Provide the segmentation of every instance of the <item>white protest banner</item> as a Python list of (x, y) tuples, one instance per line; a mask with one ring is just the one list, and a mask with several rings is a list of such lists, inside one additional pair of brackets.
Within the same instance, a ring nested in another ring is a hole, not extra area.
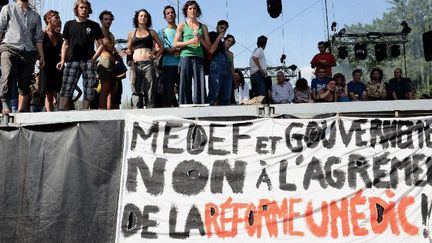
[(117, 242), (329, 242), (395, 242), (414, 243), (429, 242), (429, 218), (432, 201), (432, 140), (431, 117), (375, 119), (335, 117), (321, 120), (297, 119), (259, 119), (247, 121), (225, 122), (201, 121), (178, 119), (152, 119), (148, 117), (132, 116), (126, 120), (123, 164), (117, 223)]

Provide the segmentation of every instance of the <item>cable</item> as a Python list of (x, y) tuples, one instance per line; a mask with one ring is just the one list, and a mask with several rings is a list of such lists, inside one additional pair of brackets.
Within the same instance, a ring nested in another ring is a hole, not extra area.
[(327, 34), (326, 21), (325, 6), (325, 2), (324, 2), (325, 0), (322, 3), (322, 7), (321, 5), (322, 11), (322, 25), (324, 36), (323, 35), (323, 40), (327, 38), (326, 32)]
[[(284, 29), (285, 29), (283, 25), (282, 30), (282, 54), (285, 54), (285, 33)], [(282, 23), (284, 23), (284, 12), (282, 8)]]
[(334, 1), (332, 1), (332, 15), (333, 21), (337, 21), (335, 19), (335, 10)]
[(327, 40), (330, 40), (329, 24), (328, 17), (328, 11), (327, 0), (324, 0), (325, 8), (325, 17), (326, 29), (325, 27), (327, 35)]
[[(317, 4), (321, 2), (321, 0), (318, 0), (313, 3), (286, 21), (281, 25), (276, 28), (267, 34), (267, 36), (268, 36), (279, 30), (281, 28), (288, 23), (292, 21), (313, 7)], [(251, 48), (255, 45), (253, 44), (252, 44), (248, 46), (243, 50), (241, 51), (235, 56), (238, 56), (245, 52), (247, 50), (252, 50), (249, 48)]]
[(225, 1), (226, 13), (226, 19), (229, 23), (228, 19), (229, 21), (229, 15), (228, 8), (229, 10), (228, 5), (228, 0)]

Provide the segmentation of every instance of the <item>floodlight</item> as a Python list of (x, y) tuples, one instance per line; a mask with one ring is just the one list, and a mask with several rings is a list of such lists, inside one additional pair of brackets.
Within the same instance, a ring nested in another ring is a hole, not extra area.
[(406, 21), (401, 21), (403, 22), (399, 25), (403, 26), (403, 28), (401, 32), (402, 32), (402, 34), (406, 35), (410, 33), (411, 31), (411, 29), (408, 25)]
[(367, 48), (366, 44), (359, 44), (359, 43), (354, 46), (354, 53), (356, 58), (360, 60), (365, 60), (367, 57)]
[(348, 55), (348, 51), (346, 46), (342, 46), (338, 47), (338, 58), (343, 59), (345, 59)]
[(390, 53), (391, 57), (395, 58), (399, 57), (401, 53), (400, 46), (401, 45), (392, 45), (390, 48)]
[(298, 67), (295, 65), (293, 64), (288, 67), (288, 68), (293, 71), (297, 70)]
[(377, 61), (380, 62), (384, 60), (387, 56), (387, 45), (383, 43), (379, 43), (374, 46), (375, 52), (375, 56)]

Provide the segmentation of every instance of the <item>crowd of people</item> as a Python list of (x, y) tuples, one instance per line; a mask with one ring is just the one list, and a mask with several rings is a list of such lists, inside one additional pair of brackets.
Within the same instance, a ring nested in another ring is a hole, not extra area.
[(383, 71), (379, 68), (373, 68), (370, 73), (368, 83), (363, 77), (363, 71), (359, 69), (352, 70), (352, 80), (348, 82), (345, 76), (341, 73), (332, 74), (332, 67), (336, 65), (336, 61), (333, 55), (327, 51), (327, 47), (325, 42), (318, 42), (319, 53), (314, 56), (311, 62), (311, 66), (316, 70), (315, 75), (317, 77), (311, 80), (311, 85), (309, 86), (307, 80), (303, 78), (298, 79), (295, 83), (294, 89), (289, 82), (284, 81), (283, 72), (278, 72), (277, 77), (277, 83), (272, 85), (271, 94), (273, 103), (301, 103), (324, 102), (342, 102), (355, 101), (378, 100), (405, 100), (414, 98), (414, 88), (411, 80), (402, 76), (402, 71), (399, 67), (394, 70), (394, 77), (387, 82), (383, 80)]
[[(184, 104), (208, 104), (212, 106), (220, 105), (249, 104), (256, 102), (285, 103), (330, 102), (395, 99), (413, 99), (411, 80), (402, 77), (402, 70), (398, 67), (394, 72), (394, 78), (387, 83), (383, 82), (383, 71), (377, 67), (370, 72), (370, 82), (366, 83), (362, 80), (363, 73), (359, 68), (352, 72), (353, 80), (348, 83), (342, 73), (332, 74), (332, 67), (336, 65), (335, 57), (328, 51), (324, 42), (318, 43), (319, 53), (312, 58), (311, 65), (317, 72), (309, 87), (307, 79), (301, 78), (297, 80), (294, 88), (287, 80), (283, 71), (277, 72), (277, 81), (273, 83), (267, 71), (267, 63), (264, 51), (268, 40), (267, 36), (258, 36), (257, 45), (250, 58), (250, 86), (241, 70), (235, 69), (234, 54), (229, 50), (236, 42), (234, 35), (228, 34), (229, 22), (220, 19), (214, 31), (209, 31), (208, 27), (198, 20), (202, 13), (199, 4), (195, 1), (187, 1), (181, 10), (186, 20), (177, 24), (175, 7), (166, 6), (163, 11), (163, 17), (166, 22), (166, 27), (158, 31), (152, 30), (152, 15), (145, 9), (137, 10), (133, 18), (133, 28), (128, 34), (127, 49), (117, 50), (114, 34), (109, 30), (115, 17), (112, 12), (105, 10), (99, 14), (100, 24), (89, 19), (92, 12), (91, 3), (87, 0), (76, 0), (73, 10), (76, 18), (65, 23), (62, 32), (62, 24), (59, 12), (52, 10), (47, 11), (43, 17), (46, 27), (43, 31), (41, 17), (29, 5), (28, 0), (18, 0), (4, 6), (0, 13), (0, 31), (2, 35), (0, 62), (1, 66), (0, 92), (2, 113), (36, 111), (65, 111), (74, 109), (74, 101), (83, 96), (82, 109), (118, 109), (121, 103), (122, 83), (128, 69), (132, 94), (131, 101), (133, 108), (175, 107)], [(82, 91), (77, 85), (82, 78)]]

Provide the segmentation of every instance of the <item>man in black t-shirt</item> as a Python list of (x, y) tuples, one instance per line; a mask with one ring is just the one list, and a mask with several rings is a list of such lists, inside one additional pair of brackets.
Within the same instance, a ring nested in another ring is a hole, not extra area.
[[(74, 89), (82, 73), (83, 76), (83, 89), (84, 97), (82, 105), (82, 109), (88, 109), (91, 100), (95, 99), (94, 89), (97, 84), (96, 77), (96, 70), (95, 63), (97, 59), (104, 50), (103, 39), (103, 34), (101, 28), (98, 23), (88, 19), (89, 15), (92, 11), (90, 2), (86, 0), (77, 0), (74, 8), (74, 12), (77, 18), (66, 22), (63, 34), (64, 40), (62, 48), (62, 55), (60, 63), (56, 64), (58, 69), (64, 69), (63, 74), (63, 84), (60, 93), (60, 99), (59, 110), (68, 110), (70, 97), (72, 97)], [(94, 42), (97, 41), (98, 45), (96, 52), (94, 49)]]
[[(225, 20), (219, 20), (217, 24), (216, 31), (213, 31), (209, 32), (209, 38), (212, 45), (210, 50), (205, 50), (204, 70), (206, 75), (209, 75), (210, 69), (210, 64), (213, 58), (217, 52), (224, 49), (223, 45), (222, 40), (229, 26), (228, 22)], [(217, 39), (218, 39), (216, 46), (214, 46), (214, 42), (215, 44)]]
[(392, 78), (389, 82), (389, 89), (391, 96), (392, 99), (397, 100), (413, 99), (412, 88), (411, 86), (412, 82), (409, 78), (406, 78), (402, 77), (402, 71), (399, 67), (394, 70), (394, 78)]

